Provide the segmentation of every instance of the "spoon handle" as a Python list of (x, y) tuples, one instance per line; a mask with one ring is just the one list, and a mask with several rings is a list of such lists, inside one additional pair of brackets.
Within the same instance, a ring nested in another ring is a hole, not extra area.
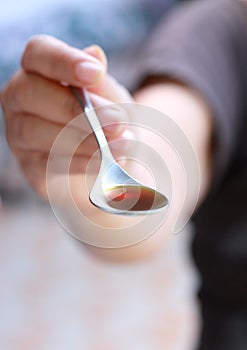
[(112, 162), (113, 158), (112, 154), (109, 147), (108, 142), (106, 138), (103, 130), (97, 115), (91, 103), (89, 96), (85, 88), (79, 88), (71, 86), (72, 87), (70, 87), (77, 101), (78, 101), (82, 108), (93, 131), (97, 141), (99, 147), (101, 152), (102, 160), (107, 160)]

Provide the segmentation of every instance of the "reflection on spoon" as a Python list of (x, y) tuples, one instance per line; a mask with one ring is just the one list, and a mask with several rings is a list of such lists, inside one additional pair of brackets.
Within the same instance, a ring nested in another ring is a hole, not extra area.
[(135, 185), (118, 185), (116, 186), (105, 190), (105, 194), (108, 200), (107, 204), (113, 208), (120, 210), (135, 211), (141, 212), (145, 211), (149, 211), (153, 208), (157, 209), (163, 207), (168, 204), (166, 197), (160, 193), (148, 187)]

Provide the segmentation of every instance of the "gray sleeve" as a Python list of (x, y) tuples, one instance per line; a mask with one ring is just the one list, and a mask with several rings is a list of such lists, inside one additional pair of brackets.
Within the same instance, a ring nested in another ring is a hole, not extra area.
[(224, 173), (236, 150), (239, 135), (242, 126), (244, 113), (246, 113), (247, 69), (247, 3), (229, 0), (204, 0), (200, 1), (191, 1), (178, 6), (160, 23), (150, 37), (145, 48), (139, 57), (140, 67), (139, 73), (142, 79), (139, 83), (143, 84), (148, 78), (163, 76), (181, 81), (199, 91), (211, 108), (214, 117), (216, 142), (214, 164), (215, 178)]

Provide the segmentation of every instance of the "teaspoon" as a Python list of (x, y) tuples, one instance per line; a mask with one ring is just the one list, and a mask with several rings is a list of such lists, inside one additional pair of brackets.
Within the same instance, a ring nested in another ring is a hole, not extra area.
[(86, 90), (75, 87), (71, 87), (72, 92), (82, 108), (95, 136), (97, 142), (101, 153), (101, 163), (98, 175), (89, 195), (89, 198), (92, 204), (104, 211), (116, 214), (135, 215), (142, 215), (159, 211), (168, 205), (168, 200), (166, 196), (152, 188), (143, 184), (136, 180), (131, 176), (117, 163), (112, 154), (103, 130), (97, 115), (92, 105), (88, 94)]

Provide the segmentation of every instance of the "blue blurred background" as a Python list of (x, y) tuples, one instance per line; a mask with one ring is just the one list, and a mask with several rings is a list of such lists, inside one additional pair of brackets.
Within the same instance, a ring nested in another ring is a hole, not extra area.
[(44, 33), (53, 35), (68, 42), (72, 45), (79, 47), (97, 43), (103, 47), (109, 56), (131, 48), (141, 43), (147, 35), (151, 28), (174, 1), (170, 0), (163, 1), (161, 0), (120, 0), (116, 1), (112, 0), (73, 0), (69, 1), (63, 0), (45, 0), (33, 2), (29, 0), (16, 1), (11, 0), (7, 2), (1, 2), (0, 7), (0, 40), (1, 44), (0, 71), (0, 82), (1, 84), (8, 79), (10, 73), (17, 67), (21, 53), (25, 43), (31, 35), (38, 33)]

